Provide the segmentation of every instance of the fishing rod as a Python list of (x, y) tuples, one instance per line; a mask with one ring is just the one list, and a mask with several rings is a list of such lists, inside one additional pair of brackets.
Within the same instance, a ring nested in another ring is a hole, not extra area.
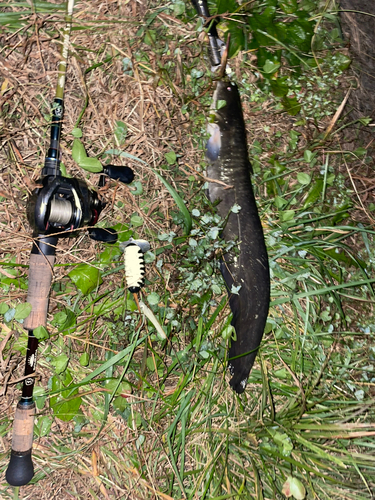
[(209, 57), (211, 65), (211, 71), (215, 72), (221, 65), (222, 54), (225, 46), (225, 44), (219, 37), (216, 27), (218, 23), (217, 19), (211, 19), (207, 2), (206, 0), (191, 0), (199, 16), (203, 19), (205, 27), (208, 27), (207, 33), (209, 42)]
[[(32, 460), (33, 433), (35, 413), (35, 405), (33, 394), (38, 345), (38, 340), (33, 331), (40, 326), (46, 326), (50, 291), (57, 243), (59, 238), (76, 236), (79, 228), (88, 227), (89, 236), (94, 240), (112, 243), (117, 241), (116, 230), (93, 227), (105, 205), (99, 198), (96, 191), (90, 189), (82, 179), (62, 177), (60, 167), (60, 141), (64, 111), (64, 92), (71, 30), (74, 6), (74, 0), (68, 0), (63, 33), (61, 56), (58, 68), (56, 94), (53, 102), (50, 143), (37, 188), (32, 193), (27, 202), (27, 217), (33, 230), (33, 243), (29, 261), (28, 288), (27, 300), (32, 306), (31, 314), (24, 320), (24, 326), (28, 333), (28, 341), (21, 398), (17, 405), (13, 425), (12, 446), (10, 460), (6, 473), (6, 480), (12, 486), (24, 486), (34, 477), (34, 468)], [(126, 183), (132, 182), (134, 175), (130, 168), (106, 164), (103, 168), (103, 173), (113, 179)], [(106, 176), (101, 175), (98, 186), (104, 185)]]

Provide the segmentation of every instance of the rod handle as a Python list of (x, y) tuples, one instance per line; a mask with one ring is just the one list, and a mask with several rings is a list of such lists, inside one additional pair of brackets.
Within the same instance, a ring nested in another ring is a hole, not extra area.
[(55, 255), (45, 255), (41, 253), (31, 253), (29, 263), (29, 275), (27, 300), (32, 306), (31, 312), (24, 322), (23, 326), (28, 330), (33, 330), (39, 326), (45, 326), (47, 317), (50, 289), (53, 276), (53, 267), (55, 259)]
[(13, 430), (12, 447), (10, 461), (6, 473), (6, 481), (12, 486), (23, 486), (29, 483), (34, 475), (34, 469), (32, 461), (33, 430), (34, 426), (35, 408), (35, 403), (24, 402), (20, 401), (17, 406), (14, 419)]

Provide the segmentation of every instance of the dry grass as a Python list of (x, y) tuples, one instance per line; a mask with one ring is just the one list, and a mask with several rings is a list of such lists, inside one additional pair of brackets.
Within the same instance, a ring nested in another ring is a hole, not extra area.
[[(165, 154), (172, 150), (178, 155), (179, 168), (163, 169), (163, 175), (189, 202), (200, 190), (200, 183), (192, 184), (191, 175), (198, 181), (202, 180), (201, 153), (193, 136), (193, 113), (196, 133), (200, 114), (203, 132), (206, 112), (198, 98), (184, 82), (192, 78), (182, 65), (204, 67), (193, 23), (185, 25), (175, 18), (147, 5), (144, 1), (95, 1), (78, 3), (75, 18), (75, 27), (91, 27), (73, 31), (65, 97), (65, 112), (62, 144), (63, 160), (69, 174), (86, 179), (90, 186), (96, 188), (98, 176), (84, 174), (71, 159), (72, 132), (87, 100), (87, 106), (79, 125), (88, 154), (94, 156), (110, 149), (119, 149), (114, 136), (117, 121), (123, 121), (128, 128), (126, 143), (120, 148), (144, 162), (113, 156), (113, 163), (131, 165), (144, 190), (142, 197), (135, 197), (127, 186), (112, 182), (109, 189), (100, 194), (108, 203), (100, 218), (109, 226), (128, 224), (133, 213), (141, 216), (145, 224), (136, 230), (139, 236), (149, 239), (153, 248), (160, 246), (157, 234), (173, 230), (182, 234), (170, 216), (176, 205), (169, 193), (159, 182), (148, 166), (159, 169), (166, 164)], [(150, 377), (151, 390), (159, 391), (159, 398), (151, 397), (152, 391), (134, 392), (128, 399), (134, 419), (139, 415), (149, 422), (146, 431), (110, 411), (102, 430), (102, 421), (94, 414), (103, 404), (102, 389), (85, 388), (83, 411), (87, 421), (79, 435), (74, 433), (75, 423), (55, 420), (50, 435), (34, 440), (34, 454), (37, 470), (36, 483), (22, 488), (22, 498), (67, 500), (71, 498), (94, 499), (168, 499), (169, 477), (173, 467), (165, 433), (173, 423), (179, 405), (169, 407), (169, 398), (180, 384), (174, 373), (162, 385), (155, 371)], [(9, 262), (11, 255), (25, 277), (31, 243), (31, 231), (25, 215), (26, 198), (37, 180), (49, 142), (49, 111), (54, 95), (59, 54), (59, 32), (64, 24), (60, 15), (31, 16), (28, 28), (11, 35), (4, 30), (0, 55), (1, 94), (0, 193), (3, 199), (0, 209), (0, 266)], [(247, 412), (228, 390), (224, 375), (213, 381), (209, 371), (197, 375), (197, 386), (205, 391), (194, 393), (194, 406), (188, 418), (197, 425), (185, 457), (185, 471), (190, 472), (198, 494), (212, 460), (219, 462), (220, 455), (226, 453), (228, 428), (237, 434), (250, 416), (254, 422), (253, 433), (262, 422), (262, 412), (271, 413), (273, 404), (261, 384), (260, 368), (257, 364), (258, 383), (250, 385)], [(106, 319), (91, 320), (86, 310), (79, 319), (89, 321), (76, 335), (57, 339), (56, 335), (41, 347), (38, 366), (38, 385), (46, 388), (51, 374), (50, 365), (44, 360), (54, 339), (53, 354), (63, 345), (78, 354), (87, 341), (99, 359), (104, 359), (105, 351), (114, 349), (107, 335)], [(272, 99), (255, 110), (244, 95), (244, 111), (248, 122), (249, 141), (272, 142), (276, 130), (284, 134), (283, 143), (286, 151), (292, 119), (274, 112)], [(95, 262), (103, 246), (90, 240), (84, 229), (78, 238), (59, 240), (54, 282), (67, 282), (67, 274), (74, 264)], [(5, 425), (1, 438), (2, 467), (5, 471), (10, 441), (12, 416), (19, 393), (18, 387), (9, 383), (23, 375), (22, 357), (15, 348), (9, 365), (2, 365), (2, 382), (9, 381), (0, 403)], [(235, 493), (230, 476), (232, 472), (238, 485), (247, 472), (250, 482), (257, 482), (257, 468), (244, 450), (255, 449), (261, 439), (246, 431), (243, 450), (234, 453), (233, 470), (228, 472), (223, 465), (222, 484), (228, 495)], [(158, 283), (161, 274), (155, 264), (148, 266), (149, 292), (164, 286), (172, 293), (179, 286), (175, 269), (176, 257), (170, 252), (163, 257), (171, 278)], [(156, 16), (153, 26), (157, 38), (147, 47), (139, 33), (152, 13)], [(304, 328), (294, 322), (297, 315), (290, 304), (273, 315), (284, 318), (289, 330)], [(122, 271), (110, 275), (101, 288), (102, 293), (123, 287)], [(25, 301), (26, 291), (11, 287), (4, 301), (14, 303)], [(50, 317), (67, 302), (57, 291), (51, 293)], [(222, 439), (215, 449), (201, 449), (216, 432)], [(171, 301), (174, 308), (186, 308), (186, 317), (193, 309), (177, 296)], [(78, 379), (88, 374), (74, 358), (71, 367)], [(262, 368), (271, 371), (284, 368), (284, 363), (279, 359), (271, 365), (264, 362)], [(278, 410), (287, 402), (282, 389), (274, 401)], [(133, 74), (124, 74), (123, 57), (133, 62)], [(240, 55), (233, 64), (235, 74), (244, 76)], [(189, 338), (182, 337), (173, 344), (176, 351), (188, 344)], [(164, 50), (164, 38), (158, 36), (158, 31), (164, 35), (167, 26), (169, 51)], [(12, 498), (12, 491), (3, 484), (1, 492), (4, 498)], [(209, 369), (224, 374), (223, 360)], [(200, 399), (208, 396), (211, 402), (203, 413)], [(166, 366), (171, 363), (173, 351), (172, 347), (163, 360)], [(272, 215), (263, 215), (265, 226), (272, 227)], [(263, 200), (267, 198), (266, 183), (259, 190)], [(191, 105), (188, 112), (182, 111), (182, 105), (188, 101)], [(270, 333), (269, 337), (278, 352), (277, 342)], [(263, 153), (259, 161), (267, 163), (267, 154)], [(139, 350), (135, 354), (141, 363), (143, 352)], [(220, 414), (213, 426), (210, 416)], [(69, 293), (73, 302), (77, 295), (71, 289)], [(146, 445), (138, 446), (141, 434)], [(253, 77), (250, 67), (247, 72), (250, 81)], [(320, 469), (318, 461), (311, 466)], [(328, 121), (320, 124), (323, 131)]]

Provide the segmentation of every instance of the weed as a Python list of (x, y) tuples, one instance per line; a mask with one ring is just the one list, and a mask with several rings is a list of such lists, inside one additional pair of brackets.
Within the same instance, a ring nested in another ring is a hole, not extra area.
[[(335, 23), (325, 25), (315, 2), (270, 0), (241, 5), (227, 1), (210, 9), (221, 16), (221, 29), (232, 34), (232, 74), (241, 88), (257, 202), (264, 227), (271, 268), (272, 301), (263, 342), (244, 396), (233, 395), (226, 380), (227, 345), (232, 335), (227, 297), (218, 269), (221, 256), (234, 242), (223, 243), (219, 238), (223, 222), (205, 197), (203, 153), (212, 88), (191, 8), (178, 1), (165, 5), (81, 3), (76, 8), (72, 55), (69, 63), (62, 153), (68, 174), (83, 176), (94, 187), (98, 179), (88, 159), (132, 166), (137, 180), (129, 187), (115, 183), (101, 194), (108, 204), (99, 225), (117, 228), (120, 242), (139, 237), (151, 241), (151, 250), (145, 256), (147, 271), (142, 299), (156, 319), (152, 321), (140, 313), (125, 284), (122, 253), (118, 244), (110, 247), (87, 240), (84, 229), (77, 239), (59, 241), (47, 331), (40, 330), (34, 454), (37, 473), (31, 485), (21, 489), (21, 497), (52, 498), (58, 490), (61, 498), (284, 498), (370, 498), (373, 493), (374, 397), (373, 250), (373, 231), (367, 219), (358, 222), (353, 215), (360, 204), (343, 162), (353, 159), (340, 145), (340, 132), (324, 137), (347, 82), (343, 72), (348, 64)], [(48, 105), (54, 92), (58, 29), (63, 25), (62, 6), (42, 4), (6, 3), (1, 8), (4, 65), (1, 69), (2, 129), (1, 220), (1, 356), (4, 392), (0, 430), (4, 445), (1, 457), (2, 471), (7, 467), (12, 411), (23, 369), (26, 338), (21, 325), (27, 311), (25, 301), (30, 234), (25, 215), (26, 199), (38, 174), (48, 139)], [(15, 498), (18, 493), (2, 483), (1, 498)], [(365, 158), (366, 152), (357, 151), (357, 158)], [(23, 47), (31, 47), (26, 57)]]

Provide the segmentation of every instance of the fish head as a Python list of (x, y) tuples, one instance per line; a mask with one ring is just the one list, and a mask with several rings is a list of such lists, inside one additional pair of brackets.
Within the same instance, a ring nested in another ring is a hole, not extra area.
[(212, 108), (215, 114), (218, 123), (221, 129), (225, 130), (230, 128), (234, 120), (238, 120), (238, 116), (242, 116), (242, 110), (240, 97), (238, 88), (236, 84), (227, 80), (221, 80), (217, 82), (216, 90), (214, 92)]

